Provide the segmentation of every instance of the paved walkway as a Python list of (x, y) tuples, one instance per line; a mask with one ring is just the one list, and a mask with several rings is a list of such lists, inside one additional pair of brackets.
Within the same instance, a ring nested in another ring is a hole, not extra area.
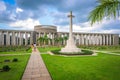
[(104, 51), (95, 51), (97, 52), (101, 52), (107, 54), (117, 55), (120, 56), (120, 54), (112, 52)]
[(37, 50), (36, 52), (32, 52), (32, 53), (28, 62), (27, 66), (23, 75), (22, 80), (52, 80), (50, 75), (43, 61), (41, 56), (40, 55), (39, 51)]

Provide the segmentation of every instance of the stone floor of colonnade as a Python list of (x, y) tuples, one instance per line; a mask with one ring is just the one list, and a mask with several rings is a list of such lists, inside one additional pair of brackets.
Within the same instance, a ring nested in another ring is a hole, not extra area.
[(43, 61), (41, 55), (40, 57), (40, 53), (37, 49), (35, 53), (34, 50), (31, 55), (25, 70), (23, 76), (22, 75), (22, 80), (52, 80), (50, 75)]

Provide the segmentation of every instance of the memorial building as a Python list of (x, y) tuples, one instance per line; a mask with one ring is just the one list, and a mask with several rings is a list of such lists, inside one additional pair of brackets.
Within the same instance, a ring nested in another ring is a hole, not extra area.
[[(38, 45), (37, 39), (40, 37), (44, 37), (42, 36), (47, 35), (49, 39), (50, 38), (52, 40), (52, 44), (51, 42), (50, 45), (54, 45), (55, 43), (54, 39), (58, 37), (70, 36), (69, 35), (69, 33), (67, 32), (57, 32), (57, 28), (56, 26), (48, 25), (36, 25), (38, 26), (34, 26), (34, 30), (33, 31), (23, 30), (8, 30), (0, 29), (0, 46), (4, 46), (4, 45), (8, 46), (13, 45), (11, 46), (24, 45), (29, 45), (33, 43), (37, 43)], [(73, 36), (74, 40), (77, 45), (119, 45), (119, 34), (103, 33), (85, 33), (77, 32), (73, 32)], [(64, 46), (66, 42), (64, 40), (63, 44)]]

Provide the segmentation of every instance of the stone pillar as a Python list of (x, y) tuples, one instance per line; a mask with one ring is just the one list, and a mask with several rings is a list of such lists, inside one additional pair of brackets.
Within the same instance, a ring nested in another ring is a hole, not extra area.
[(114, 34), (113, 37), (113, 45), (116, 45), (114, 46), (119, 45), (119, 34)]
[(6, 37), (6, 45), (9, 46), (10, 44), (10, 36), (8, 31), (7, 30)]
[(89, 45), (92, 45), (92, 36), (93, 35), (89, 34)]
[(19, 45), (21, 46), (22, 45), (21, 40), (21, 32), (19, 32)]
[(33, 32), (31, 32), (30, 35), (30, 44), (33, 44)]
[(20, 44), (18, 43), (19, 35), (17, 31), (16, 36), (16, 45)]
[(90, 37), (88, 33), (87, 36), (87, 44), (90, 45)]
[(12, 35), (12, 44), (14, 47), (16, 43), (15, 42), (15, 32), (13, 30)]
[(94, 34), (92, 34), (92, 40), (91, 38), (92, 42), (91, 40), (93, 46), (94, 45), (96, 44), (94, 44), (95, 42), (94, 43), (95, 38)]
[(106, 45), (109, 45), (108, 34), (106, 36)]
[(84, 34), (80, 35), (82, 36), (82, 45), (86, 45), (84, 43)]
[(88, 35), (85, 35), (85, 41), (86, 39), (85, 44), (88, 45)]
[(103, 45), (106, 45), (105, 40), (105, 35), (104, 33), (102, 37), (104, 38), (102, 38), (103, 40)]
[(109, 45), (111, 45), (111, 33), (109, 36)]
[(4, 32), (1, 32), (1, 45), (4, 46)]
[(100, 43), (101, 46), (102, 44), (102, 35), (99, 35)]
[(23, 41), (24, 37), (23, 39), (23, 33), (21, 33), (21, 45), (23, 45)]
[[(51, 45), (51, 41), (49, 39), (48, 44), (49, 45)], [(48, 38), (51, 39), (51, 34), (50, 32)]]
[(99, 36), (100, 35), (96, 34), (96, 45), (99, 45)]
[(81, 35), (80, 33), (79, 36), (79, 45), (81, 45), (81, 39), (82, 41)]
[(94, 34), (94, 45), (96, 45), (96, 34)]
[(53, 33), (52, 36), (52, 43), (54, 46), (54, 38), (55, 34), (54, 36), (55, 33)]
[(26, 31), (25, 34), (25, 45), (28, 45), (28, 36)]

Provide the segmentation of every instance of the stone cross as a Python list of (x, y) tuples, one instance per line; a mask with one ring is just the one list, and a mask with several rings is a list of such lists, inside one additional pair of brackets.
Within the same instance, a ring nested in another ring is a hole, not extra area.
[(71, 13), (67, 16), (70, 18), (70, 25), (69, 36), (72, 37), (72, 18), (76, 16), (72, 15), (72, 11), (69, 12)]
[(65, 47), (61, 49), (60, 53), (61, 51), (64, 55), (64, 53), (69, 54), (74, 54), (76, 52), (80, 52), (82, 51), (78, 48), (76, 46), (74, 42), (74, 40), (72, 34), (72, 18), (75, 16), (72, 15), (72, 11), (69, 12), (71, 13), (67, 16), (70, 18), (70, 25), (69, 38), (67, 41), (67, 43)]

